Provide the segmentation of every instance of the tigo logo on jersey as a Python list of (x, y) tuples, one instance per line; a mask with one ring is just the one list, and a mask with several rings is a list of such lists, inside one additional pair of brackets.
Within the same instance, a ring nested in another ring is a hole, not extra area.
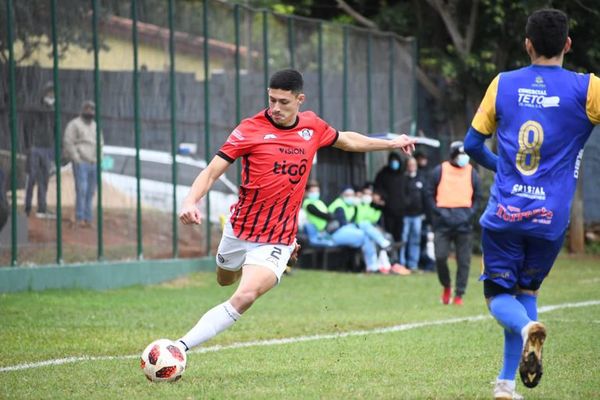
[(547, 96), (546, 90), (533, 89), (523, 88), (518, 88), (518, 102), (519, 106), (529, 107), (534, 108), (538, 108), (559, 107), (560, 100), (560, 96)]
[(310, 140), (313, 135), (314, 131), (310, 129), (302, 129), (302, 130), (297, 133), (303, 138), (303, 139), (307, 141)]

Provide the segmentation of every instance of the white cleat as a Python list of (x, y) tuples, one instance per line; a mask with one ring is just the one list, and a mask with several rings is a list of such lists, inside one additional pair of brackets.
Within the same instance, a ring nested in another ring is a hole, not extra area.
[(524, 400), (524, 397), (516, 392), (514, 388), (514, 383), (512, 384), (506, 380), (499, 380), (499, 379), (495, 381), (493, 392), (495, 400)]

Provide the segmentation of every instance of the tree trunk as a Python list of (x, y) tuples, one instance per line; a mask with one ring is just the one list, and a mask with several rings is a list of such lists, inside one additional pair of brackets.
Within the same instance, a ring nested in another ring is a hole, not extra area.
[(582, 180), (582, 175), (583, 169), (579, 168), (579, 178), (577, 183), (577, 187), (571, 211), (571, 219), (569, 231), (569, 252), (577, 254), (581, 254), (585, 252), (584, 224), (583, 211)]

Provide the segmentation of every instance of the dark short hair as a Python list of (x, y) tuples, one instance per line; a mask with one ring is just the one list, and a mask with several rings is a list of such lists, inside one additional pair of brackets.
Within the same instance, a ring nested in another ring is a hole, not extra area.
[(271, 77), (269, 83), (269, 88), (290, 91), (297, 94), (302, 93), (303, 89), (303, 78), (300, 72), (294, 69), (285, 69), (275, 72)]
[(567, 15), (562, 11), (555, 9), (542, 9), (534, 12), (528, 18), (526, 26), (526, 36), (531, 42), (537, 54), (545, 57), (550, 58), (560, 55), (565, 45), (569, 31)]

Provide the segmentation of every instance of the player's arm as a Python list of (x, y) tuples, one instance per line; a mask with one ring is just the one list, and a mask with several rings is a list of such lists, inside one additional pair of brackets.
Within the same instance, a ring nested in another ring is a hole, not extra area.
[(491, 136), (482, 134), (472, 127), (470, 127), (464, 140), (464, 149), (471, 158), (484, 167), (495, 172), (496, 173), (498, 156), (489, 149), (485, 144), (485, 140)]
[(200, 224), (201, 221), (200, 212), (196, 205), (207, 193), (217, 179), (226, 171), (230, 164), (231, 163), (220, 156), (215, 156), (206, 168), (197, 176), (192, 185), (189, 192), (183, 201), (182, 209), (179, 215), (180, 221), (184, 224)]
[(594, 74), (590, 74), (590, 78), (587, 96), (586, 105), (586, 112), (591, 122), (596, 125), (600, 124), (600, 78), (595, 76)]
[(405, 154), (410, 154), (414, 151), (416, 142), (415, 139), (403, 134), (391, 140), (387, 140), (375, 138), (371, 138), (356, 132), (348, 131), (340, 131), (337, 140), (333, 145), (333, 147), (352, 152), (366, 152), (382, 150), (388, 150), (401, 149)]
[(466, 152), (478, 163), (488, 169), (496, 171), (498, 157), (485, 146), (485, 140), (491, 138), (496, 129), (496, 100), (500, 75), (498, 75), (492, 80), (476, 113), (464, 140), (464, 147)]

